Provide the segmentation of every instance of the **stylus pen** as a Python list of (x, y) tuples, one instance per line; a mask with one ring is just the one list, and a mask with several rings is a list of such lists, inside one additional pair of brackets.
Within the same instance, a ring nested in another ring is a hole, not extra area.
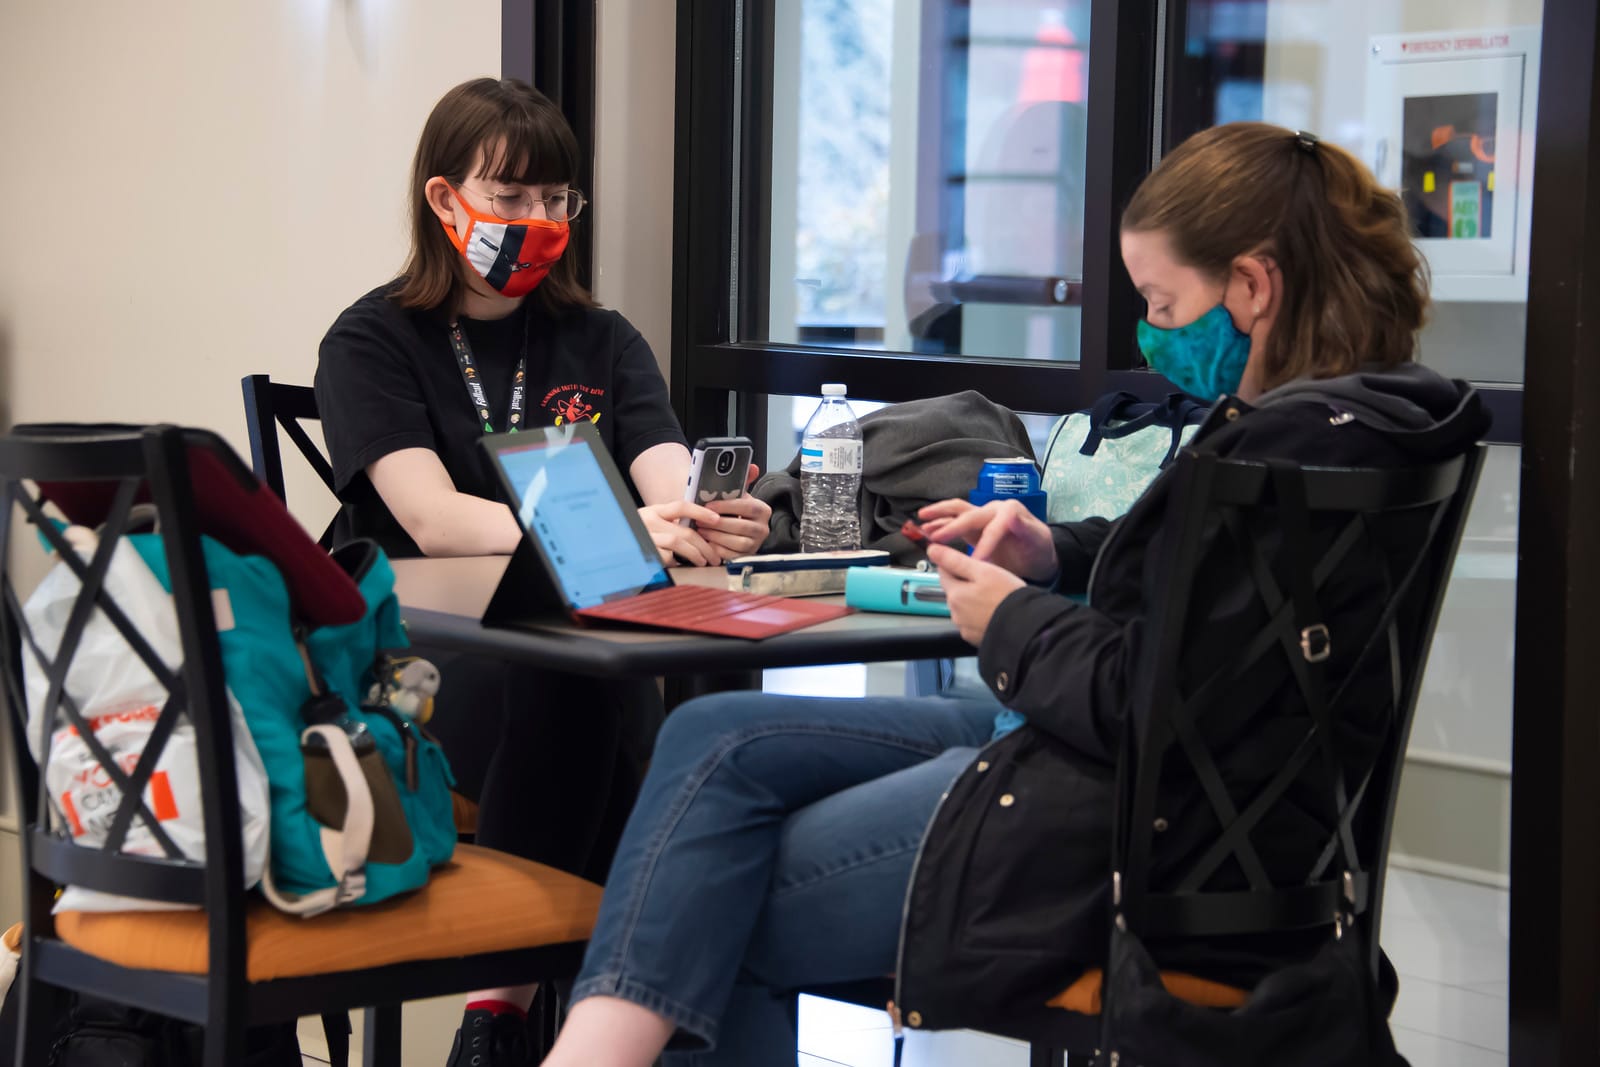
[(944, 590), (940, 587), (936, 586), (917, 585), (914, 587), (911, 581), (902, 581), (901, 597), (903, 605), (909, 604), (914, 599), (922, 602), (943, 603), (947, 600)]

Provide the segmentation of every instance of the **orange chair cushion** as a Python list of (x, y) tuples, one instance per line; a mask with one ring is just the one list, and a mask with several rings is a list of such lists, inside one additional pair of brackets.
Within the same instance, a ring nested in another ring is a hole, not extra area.
[[(1166, 990), (1175, 997), (1201, 1007), (1224, 1009), (1236, 1008), (1243, 1005), (1250, 996), (1248, 991), (1213, 981), (1181, 973), (1162, 971), (1161, 978)], [(1047, 1002), (1048, 1006), (1064, 1009), (1086, 1015), (1099, 1015), (1102, 1010), (1103, 971), (1097, 967), (1086, 971), (1068, 988)]]
[[(251, 904), (247, 920), (248, 979), (253, 982), (369, 968), (409, 961), (445, 958), (587, 940), (598, 912), (602, 887), (563, 872), (487, 848), (458, 844), (452, 862), (435, 870), (427, 886), (414, 893), (370, 906), (345, 909), (307, 919), (286, 915), (262, 901)], [(208, 938), (204, 911), (63, 912), (55, 917), (56, 933), (63, 941), (88, 954), (125, 967), (195, 974), (206, 973)]]

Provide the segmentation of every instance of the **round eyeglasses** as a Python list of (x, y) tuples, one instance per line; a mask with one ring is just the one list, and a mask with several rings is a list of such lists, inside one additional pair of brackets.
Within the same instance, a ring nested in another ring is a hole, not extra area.
[(535, 197), (523, 190), (492, 193), (475, 190), (467, 190), (489, 201), (494, 215), (503, 220), (510, 221), (532, 217), (535, 205), (543, 206), (546, 219), (557, 222), (570, 222), (580, 214), (587, 201), (582, 193), (574, 189), (567, 189), (543, 198)]

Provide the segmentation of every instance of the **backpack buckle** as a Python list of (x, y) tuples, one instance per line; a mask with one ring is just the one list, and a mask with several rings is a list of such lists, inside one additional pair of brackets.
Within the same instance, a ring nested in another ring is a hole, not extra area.
[(1331, 657), (1331, 635), (1326, 625), (1319, 623), (1302, 629), (1300, 633), (1300, 646), (1305, 660), (1310, 663), (1320, 663)]
[(340, 878), (335, 888), (335, 907), (340, 906), (357, 901), (366, 894), (366, 874), (364, 866), (345, 872)]

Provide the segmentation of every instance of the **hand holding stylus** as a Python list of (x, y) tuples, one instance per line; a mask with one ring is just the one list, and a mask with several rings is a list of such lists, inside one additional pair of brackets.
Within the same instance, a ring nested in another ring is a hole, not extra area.
[(919, 511), (922, 532), (930, 541), (947, 545), (963, 541), (972, 545), (971, 559), (993, 563), (1029, 581), (1047, 581), (1056, 573), (1057, 565), (1054, 542), (1049, 528), (1016, 500), (1003, 500), (976, 507), (965, 500), (951, 499), (926, 506)]
[(970, 557), (946, 545), (932, 545), (929, 550), (929, 560), (939, 569), (941, 585), (945, 592), (952, 619), (964, 640), (975, 647), (980, 646), (996, 608), (1011, 592), (1025, 584), (1022, 578), (999, 566)]

